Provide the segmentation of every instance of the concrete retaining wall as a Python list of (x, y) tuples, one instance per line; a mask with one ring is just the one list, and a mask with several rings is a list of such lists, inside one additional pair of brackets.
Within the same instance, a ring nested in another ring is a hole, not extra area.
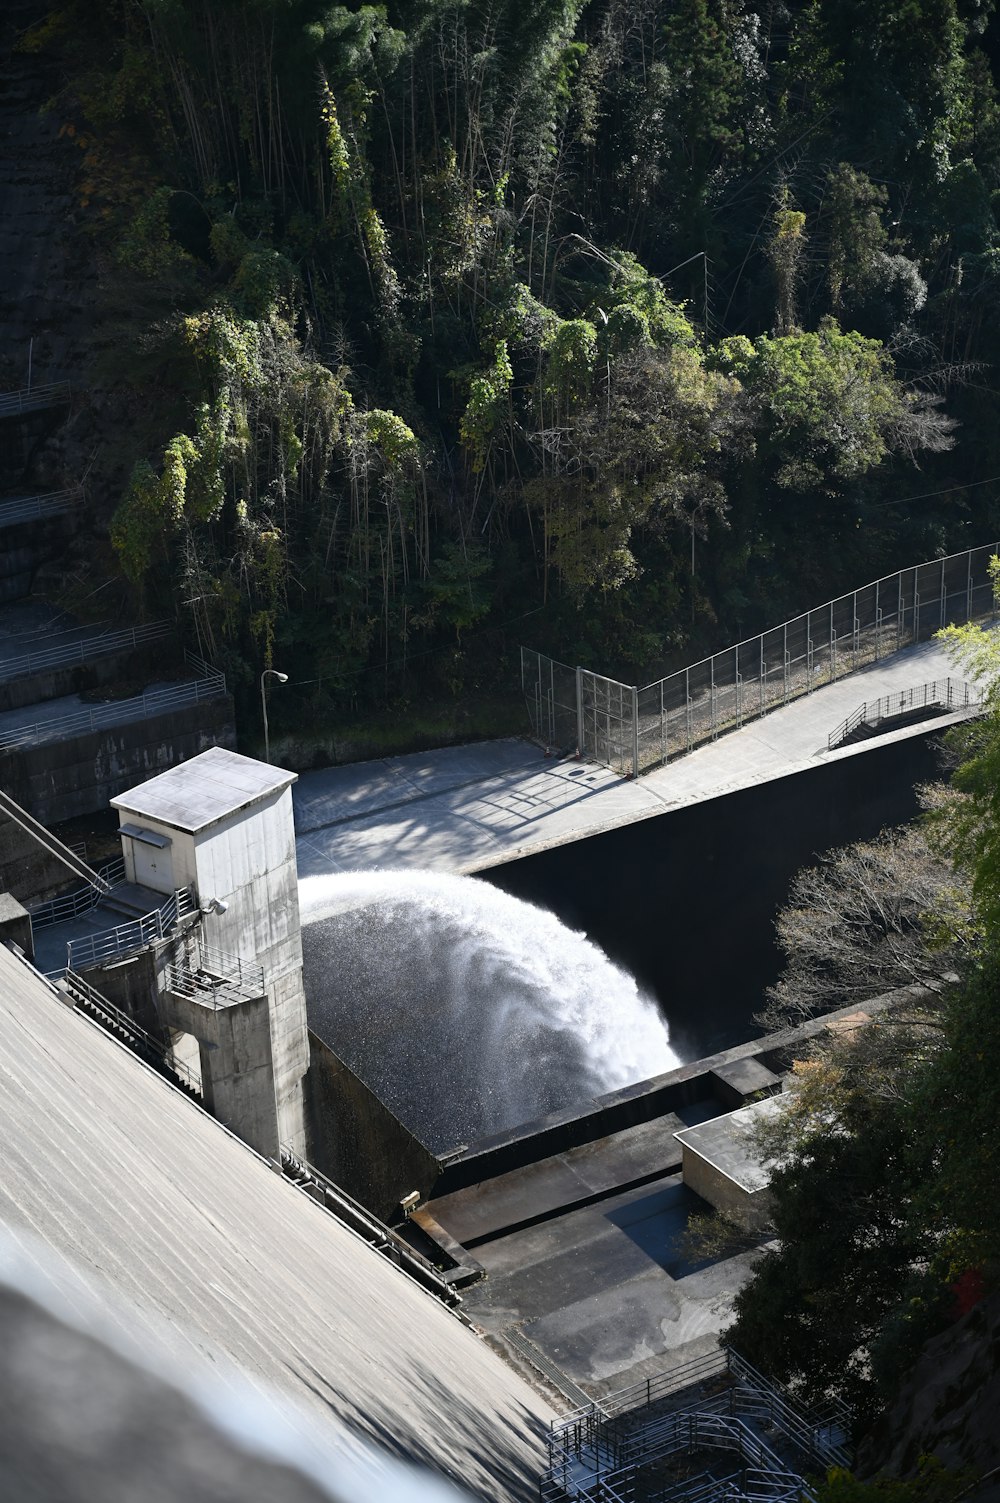
[(382, 1220), (397, 1220), (401, 1197), (416, 1189), (424, 1199), (437, 1181), (441, 1167), (435, 1158), (329, 1047), (310, 1030), (310, 1066), (306, 1081), (309, 1139), (308, 1158), (317, 1168)]
[(39, 845), (37, 841), (4, 813), (0, 812), (0, 891), (10, 891), (24, 903), (39, 902), (68, 888), (82, 886), (82, 880), (71, 873), (64, 864)]
[(234, 701), (227, 695), (219, 700), (195, 705), (148, 719), (83, 734), (62, 742), (0, 750), (0, 785), (39, 821), (49, 825), (105, 809), (111, 797), (216, 744), (235, 749)]
[(144, 684), (161, 673), (164, 661), (178, 656), (177, 645), (168, 638), (127, 652), (98, 657), (86, 663), (75, 663), (14, 679), (0, 682), (0, 711), (15, 710), (51, 699), (85, 692), (119, 680), (137, 679)]
[(828, 849), (875, 836), (882, 827), (912, 818), (919, 809), (913, 785), (939, 777), (939, 733), (912, 735), (817, 763), (805, 770), (645, 819), (476, 874), (518, 898), (547, 907), (572, 929), (581, 929), (660, 999), (678, 1056), (691, 1059), (722, 1051), (753, 1035), (752, 1017), (782, 970), (773, 924), (796, 872)]
[[(639, 1124), (649, 1122), (700, 1102), (716, 1100), (720, 1113), (733, 1110), (731, 1095), (715, 1073), (737, 1061), (753, 1059), (778, 1075), (788, 1070), (808, 1041), (824, 1032), (831, 1021), (857, 1013), (859, 1004), (853, 1004), (795, 1028), (768, 1035), (685, 1065), (573, 1109), (551, 1115), (476, 1144), (444, 1162), (441, 1177), (434, 1189), (435, 1196), (441, 1196), (589, 1143)], [(870, 1016), (921, 993), (918, 988), (909, 988), (864, 1003), (864, 1010)]]

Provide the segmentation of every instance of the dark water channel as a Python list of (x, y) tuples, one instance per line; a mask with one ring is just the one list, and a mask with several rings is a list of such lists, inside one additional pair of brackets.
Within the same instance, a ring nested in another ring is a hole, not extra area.
[(773, 923), (796, 871), (827, 849), (874, 836), (884, 825), (906, 821), (918, 812), (914, 785), (940, 776), (939, 732), (872, 748), (782, 779), (648, 819), (478, 874), (504, 891), (551, 910), (566, 924), (583, 931), (655, 995), (669, 1024), (673, 1049), (685, 1060), (698, 1058), (759, 1035), (751, 1019), (782, 968)]

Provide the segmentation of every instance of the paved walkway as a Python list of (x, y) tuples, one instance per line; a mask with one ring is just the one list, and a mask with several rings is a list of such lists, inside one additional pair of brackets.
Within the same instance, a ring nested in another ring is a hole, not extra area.
[[(633, 782), (593, 763), (547, 759), (532, 743), (511, 739), (350, 765), (302, 774), (294, 789), (299, 877), (366, 868), (410, 867), (470, 873), (672, 809), (710, 799), (816, 765), (820, 760), (864, 754), (871, 741), (833, 752), (827, 750), (828, 734), (865, 701), (956, 674), (942, 648), (934, 641), (917, 644), (797, 700)], [(921, 734), (926, 727), (919, 725), (889, 733), (896, 738)], [(938, 726), (962, 717), (952, 716), (932, 722)]]

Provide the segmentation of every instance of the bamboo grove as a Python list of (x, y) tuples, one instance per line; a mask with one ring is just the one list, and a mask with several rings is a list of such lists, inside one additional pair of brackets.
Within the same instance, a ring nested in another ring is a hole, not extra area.
[(879, 571), (972, 540), (992, 521), (992, 490), (971, 484), (998, 471), (995, 368), (1000, 142), (992, 0), (797, 0), (757, 7), (732, 0), (418, 0), (352, 9), (315, 0), (69, 0), (23, 40), (62, 70), (57, 106), (84, 139), (79, 190), (127, 336), (116, 349), (109, 383), (130, 394), (133, 419), (109, 528), (119, 569), (149, 610), (170, 600), (204, 653), (254, 672), (280, 654), (326, 705), (395, 693), (407, 664), (428, 693), (449, 692), (483, 674), (527, 614), (534, 643), (623, 672), (653, 671)]

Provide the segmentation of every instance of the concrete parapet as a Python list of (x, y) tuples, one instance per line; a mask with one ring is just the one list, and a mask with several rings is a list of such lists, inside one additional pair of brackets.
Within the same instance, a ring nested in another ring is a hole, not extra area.
[(34, 956), (31, 916), (10, 892), (0, 891), (0, 943), (17, 945), (30, 959)]

